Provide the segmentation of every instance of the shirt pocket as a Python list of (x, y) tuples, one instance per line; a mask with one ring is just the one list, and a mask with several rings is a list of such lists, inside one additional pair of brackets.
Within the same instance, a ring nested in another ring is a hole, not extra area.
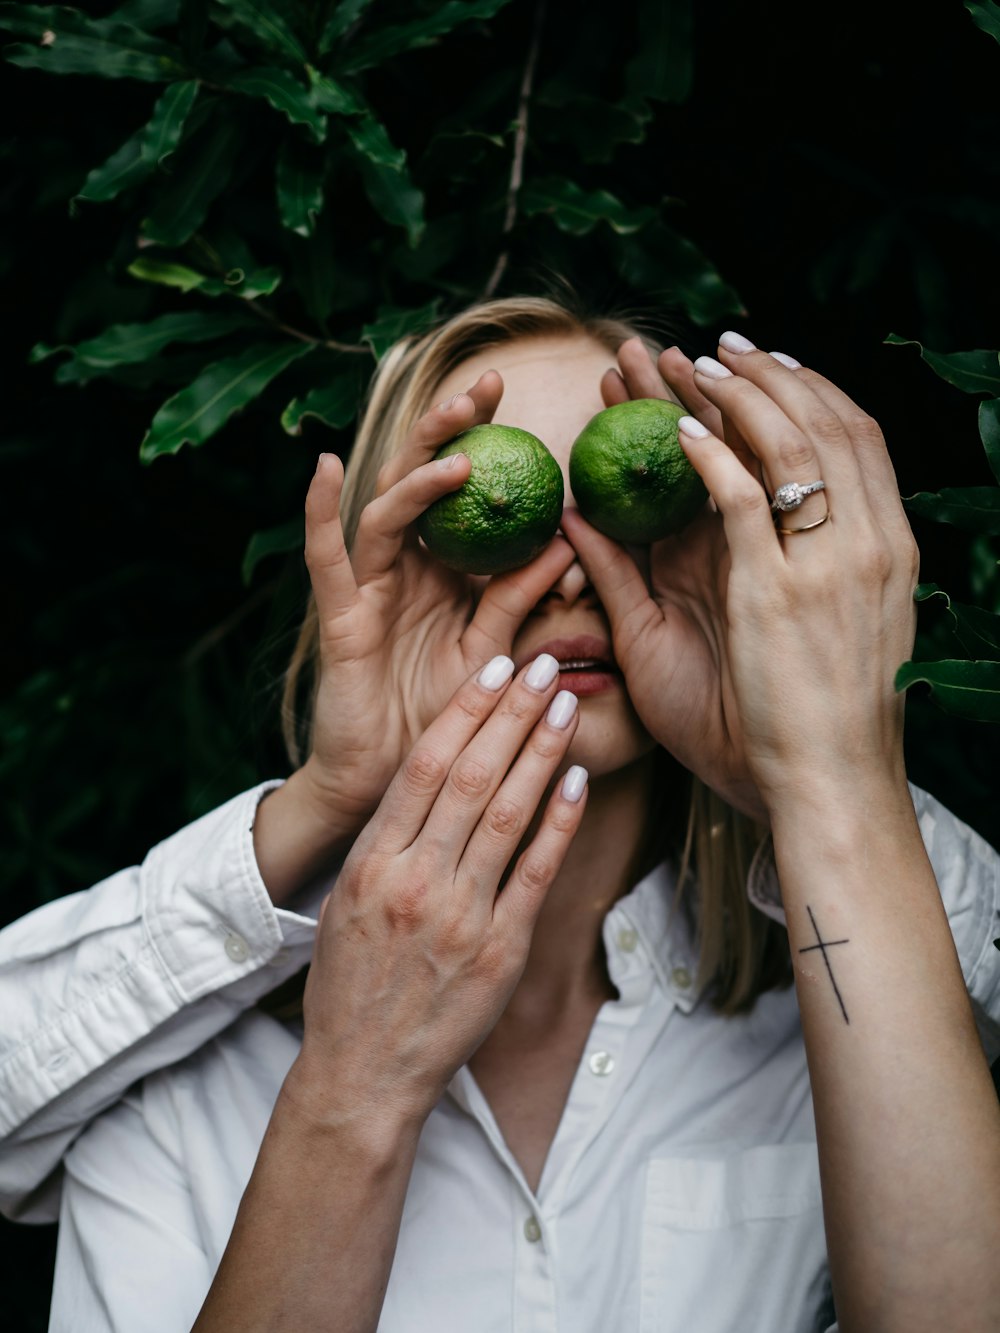
[(650, 1161), (647, 1173), (641, 1257), (641, 1333), (814, 1333), (826, 1286), (827, 1262), (816, 1145), (811, 1143), (754, 1147), (721, 1159), (666, 1158)]

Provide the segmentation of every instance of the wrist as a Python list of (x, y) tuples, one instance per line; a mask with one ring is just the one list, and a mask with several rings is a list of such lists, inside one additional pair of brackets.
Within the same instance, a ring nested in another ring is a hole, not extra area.
[(301, 769), (291, 775), (285, 783), (267, 794), (258, 805), (253, 826), (253, 848), (259, 871), (272, 901), (279, 905), (308, 883), (331, 871), (344, 853), (355, 830), (345, 816), (318, 797), (309, 775)]

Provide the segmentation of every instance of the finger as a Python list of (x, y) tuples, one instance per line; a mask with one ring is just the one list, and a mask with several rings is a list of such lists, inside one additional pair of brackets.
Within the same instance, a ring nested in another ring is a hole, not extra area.
[(421, 842), (449, 855), (456, 866), (486, 809), (494, 797), (516, 757), (556, 692), (558, 677), (558, 662), (550, 654), (542, 653), (516, 676), (496, 708), (454, 761), (420, 833)]
[(779, 540), (772, 521), (769, 503), (763, 488), (753, 479), (724, 442), (709, 432), (696, 420), (689, 416), (681, 419), (678, 439), (688, 458), (703, 480), (723, 519), (726, 538), (732, 557), (734, 570), (738, 568), (752, 579), (766, 581), (772, 578), (775, 558), (782, 554)]
[(673, 395), (660, 374), (647, 347), (641, 338), (636, 336), (623, 343), (618, 351), (619, 366), (624, 383), (631, 398), (654, 398), (672, 400)]
[(548, 891), (563, 863), (571, 842), (582, 822), (588, 794), (587, 771), (579, 766), (572, 766), (551, 796), (536, 834), (518, 859), (517, 864), (494, 905), (494, 920), (500, 926), (520, 936), (532, 929)]
[(386, 573), (397, 559), (411, 525), (435, 500), (459, 488), (468, 478), (472, 463), (465, 454), (452, 454), (445, 458), (424, 464), (406, 475), (386, 492), (368, 504), (362, 513), (352, 551), (352, 561), (356, 580), (360, 586)]
[(611, 625), (616, 659), (620, 662), (626, 659), (632, 647), (662, 616), (635, 561), (625, 548), (599, 532), (574, 509), (566, 509), (563, 516), (563, 529), (573, 546), (584, 570), (599, 599)]
[[(578, 725), (579, 717), (577, 695), (564, 690), (555, 695), (541, 720), (536, 724), (471, 834), (457, 870), (474, 884), (494, 886), (499, 882), (536, 815), (546, 791), (564, 760)], [(492, 910), (495, 893), (491, 887), (483, 907)]]
[[(841, 495), (861, 489), (856, 467), (853, 479), (843, 466), (846, 438), (842, 423), (824, 408), (827, 420), (818, 422), (815, 411), (810, 421), (801, 400), (804, 394), (815, 409), (820, 402), (797, 375), (764, 353), (726, 353), (720, 346), (720, 353), (733, 363), (737, 373), (727, 365), (706, 356), (697, 359), (695, 369), (699, 386), (733, 422), (762, 464), (765, 483), (772, 496), (782, 485), (806, 485), (821, 479), (828, 487), (833, 483)], [(806, 498), (795, 507), (796, 526), (819, 520), (828, 511), (828, 498), (821, 491)], [(790, 382), (783, 387), (775, 383), (780, 377)], [(807, 420), (805, 428), (798, 423)]]
[(855, 453), (869, 503), (880, 525), (884, 528), (896, 527), (909, 533), (909, 525), (900, 499), (897, 480), (882, 432), (877, 423), (845, 393), (818, 373), (801, 367), (798, 373), (812, 389), (843, 421)]
[(441, 791), (455, 761), (503, 699), (514, 671), (514, 662), (506, 655), (498, 655), (465, 681), (439, 715), (422, 734), (393, 778), (379, 806), (361, 835), (361, 839), (391, 854), (409, 847), (420, 832), (435, 801)]
[(474, 614), (462, 637), (462, 647), (467, 659), (482, 660), (498, 652), (509, 652), (515, 637), (527, 616), (573, 564), (576, 554), (571, 545), (558, 534), (537, 557), (525, 566), (490, 579), (486, 585)]
[(341, 461), (336, 455), (325, 453), (320, 455), (316, 471), (308, 489), (305, 504), (305, 558), (316, 602), (321, 630), (324, 623), (334, 619), (352, 605), (357, 595), (357, 586), (345, 544), (339, 506), (339, 500), (344, 480), (344, 469)]
[(490, 421), (498, 406), (503, 392), (503, 382), (498, 372), (491, 370), (485, 372), (466, 393), (460, 393), (426, 413), (415, 423), (398, 451), (380, 471), (376, 491), (379, 496), (417, 467), (431, 460), (441, 446), (472, 426)]
[(600, 387), (603, 401), (606, 407), (614, 406), (629, 400), (629, 393), (621, 374), (615, 369), (608, 369), (602, 377)]
[(660, 354), (657, 364), (661, 376), (670, 387), (681, 405), (718, 437), (723, 438), (723, 424), (721, 414), (716, 406), (700, 391), (695, 383), (694, 364), (677, 346), (665, 350)]

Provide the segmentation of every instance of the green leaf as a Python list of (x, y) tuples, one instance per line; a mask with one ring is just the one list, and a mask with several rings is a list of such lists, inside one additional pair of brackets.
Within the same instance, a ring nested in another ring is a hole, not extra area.
[[(382, 64), (396, 54), (430, 44), (462, 24), (473, 20), (491, 18), (511, 0), (444, 0), (420, 18), (401, 24), (381, 24), (349, 45), (336, 63), (338, 68), (350, 72), (357, 72)], [(328, 24), (322, 40), (327, 41)], [(321, 50), (330, 49), (321, 45)]]
[(40, 343), (32, 350), (29, 360), (36, 362), (57, 351), (72, 352), (77, 371), (72, 378), (79, 383), (106, 373), (110, 369), (120, 365), (146, 361), (155, 356), (171, 343), (198, 343), (224, 337), (235, 331), (249, 327), (248, 317), (240, 313), (206, 313), (193, 311), (163, 315), (145, 324), (122, 324), (111, 326), (100, 334), (73, 347), (49, 348)]
[(73, 9), (51, 6), (31, 6), (11, 4), (0, 7), (0, 27), (32, 39), (34, 44), (14, 44), (6, 49), (4, 56), (13, 63), (25, 68), (40, 68), (51, 73), (94, 75), (105, 78), (127, 78), (155, 82), (174, 80), (187, 74), (180, 51), (175, 47), (131, 24), (110, 19), (93, 19)]
[(202, 287), (207, 281), (206, 275), (186, 266), (162, 260), (140, 257), (129, 265), (127, 271), (130, 275), (140, 280), (176, 288), (184, 292)]
[(303, 550), (305, 540), (304, 515), (300, 515), (286, 523), (254, 533), (250, 538), (243, 558), (241, 572), (244, 585), (249, 586), (257, 565), (268, 556)]
[(646, 126), (654, 114), (647, 103), (637, 98), (618, 104), (587, 95), (565, 96), (562, 89), (553, 88), (550, 96), (541, 94), (534, 118), (534, 129), (549, 142), (572, 146), (583, 162), (591, 163), (609, 163), (622, 144), (639, 144), (645, 139)]
[(173, 83), (156, 102), (151, 119), (145, 127), (133, 136), (102, 165), (91, 171), (74, 200), (101, 202), (114, 198), (123, 190), (143, 180), (175, 150), (183, 133), (184, 125), (198, 92), (198, 81)]
[(528, 182), (522, 190), (520, 198), (522, 210), (528, 215), (549, 214), (560, 229), (572, 235), (585, 235), (601, 222), (605, 222), (618, 234), (628, 234), (637, 231), (656, 219), (656, 210), (648, 205), (632, 210), (604, 189), (585, 191), (574, 182), (561, 178), (552, 177)]
[(313, 417), (333, 429), (338, 429), (348, 425), (357, 414), (361, 390), (360, 375), (356, 372), (346, 372), (328, 383), (315, 387), (303, 397), (296, 397), (287, 406), (281, 417), (281, 425), (288, 434), (297, 436), (302, 434), (302, 422), (307, 417)]
[(1000, 42), (1000, 5), (993, 0), (965, 0), (965, 6), (977, 26)]
[(945, 607), (952, 620), (952, 630), (958, 638), (969, 657), (978, 660), (1000, 661), (1000, 616), (982, 608), (954, 602), (947, 593), (936, 584), (919, 584), (913, 594), (918, 603), (939, 595), (945, 602)]
[(436, 298), (425, 306), (417, 309), (382, 306), (377, 313), (376, 320), (362, 328), (361, 339), (370, 345), (376, 358), (380, 359), (389, 348), (402, 337), (412, 333), (423, 333), (437, 321), (442, 298)]
[(276, 167), (276, 185), (279, 214), (284, 227), (304, 237), (310, 236), (314, 230), (316, 219), (323, 206), (323, 186), (326, 164), (322, 154), (313, 146), (287, 138), (278, 152)]
[(157, 412), (141, 445), (140, 457), (146, 464), (164, 453), (176, 453), (184, 444), (201, 445), (223, 427), (233, 413), (244, 407), (261, 393), (271, 381), (293, 362), (313, 350), (312, 345), (297, 343), (267, 344), (255, 345), (234, 356), (208, 366), (192, 384), (165, 402)]
[(702, 327), (710, 327), (723, 318), (733, 315), (745, 317), (747, 313), (735, 288), (726, 282), (715, 267), (691, 240), (660, 221), (635, 235), (621, 238), (621, 273), (629, 283), (667, 305), (681, 305), (692, 321)]
[(186, 242), (202, 224), (211, 204), (227, 185), (242, 142), (243, 133), (239, 118), (233, 115), (222, 115), (197, 139), (184, 145), (182, 162), (179, 158), (174, 174), (142, 224), (143, 235), (162, 245), (175, 246)]
[(1000, 722), (1000, 662), (945, 659), (933, 662), (907, 662), (902, 664), (895, 676), (896, 691), (903, 691), (919, 681), (929, 684), (936, 699), (946, 711), (968, 719), (990, 722)]
[(240, 71), (226, 80), (226, 87), (250, 96), (263, 98), (274, 108), (284, 114), (292, 123), (305, 125), (316, 143), (324, 142), (327, 131), (326, 116), (315, 106), (311, 92), (289, 72), (283, 69), (262, 67)]
[(356, 93), (344, 84), (320, 73), (310, 66), (306, 66), (310, 84), (310, 96), (313, 105), (320, 111), (333, 114), (350, 116), (361, 114), (365, 109), (364, 103)]
[(967, 531), (996, 535), (1000, 534), (1000, 487), (968, 487), (964, 488), (944, 488), (938, 493), (923, 492), (904, 498), (904, 503), (911, 512), (938, 522), (948, 523)]
[(261, 43), (275, 53), (282, 54), (298, 65), (306, 65), (308, 57), (304, 46), (283, 13), (265, 0), (217, 0), (218, 4), (230, 12), (238, 24), (246, 29)]
[(355, 149), (366, 193), (374, 208), (385, 220), (406, 230), (410, 247), (418, 244), (425, 228), (423, 192), (414, 185), (407, 166), (405, 151), (393, 145), (384, 126), (368, 112), (363, 118), (347, 122), (347, 132)]
[(671, 103), (681, 103), (689, 95), (693, 78), (693, 0), (638, 0), (638, 52), (626, 66), (625, 81), (629, 93)]
[(320, 38), (318, 49), (321, 54), (327, 55), (344, 34), (356, 23), (365, 9), (371, 4), (372, 0), (340, 0), (327, 20)]
[(944, 354), (928, 351), (917, 341), (889, 333), (885, 341), (888, 345), (914, 345), (920, 347), (922, 358), (938, 375), (964, 392), (973, 393), (984, 392), (1000, 396), (1000, 356), (997, 351), (982, 350)]
[(114, 13), (113, 17), (116, 21), (129, 23), (139, 27), (146, 31), (154, 31), (171, 26), (178, 21), (179, 0), (127, 0)]
[(993, 474), (1000, 483), (1000, 397), (980, 402), (978, 417), (980, 436)]

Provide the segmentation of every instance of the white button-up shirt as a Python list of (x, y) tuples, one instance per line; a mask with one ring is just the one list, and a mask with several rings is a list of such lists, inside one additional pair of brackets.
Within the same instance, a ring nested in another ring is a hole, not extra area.
[[(618, 999), (605, 1003), (595, 1020), (538, 1188), (531, 1192), (470, 1072), (462, 1069), (424, 1127), (409, 1189), (379, 1333), (579, 1333), (639, 1330), (643, 1333), (811, 1333), (832, 1327), (811, 1097), (794, 990), (768, 992), (749, 1015), (721, 1019), (693, 989), (696, 963), (683, 923), (669, 918), (670, 874), (662, 867), (612, 907), (604, 922), (604, 944)], [(67, 1157), (52, 1330), (165, 1332), (189, 1328), (212, 1281), (281, 1082), (298, 1050), (298, 1032), (247, 1006), (308, 959), (315, 924), (310, 915), (272, 909), (253, 861), (250, 825), (262, 788), (238, 798), (156, 848), (141, 867), (34, 914), (0, 936), (0, 991), (6, 1035), (0, 1058), (0, 1109), (10, 1132), (0, 1159), (0, 1177), (11, 1212), (51, 1216), (59, 1177), (34, 1194), (86, 1120), (141, 1075), (174, 1059), (182, 1062), (135, 1087), (74, 1143)], [(913, 793), (988, 1053), (1000, 1051), (1000, 956), (991, 944), (1000, 900), (1000, 857), (930, 797)], [(754, 900), (779, 913), (774, 881), (759, 873)], [(21, 972), (20, 991), (1, 988)]]

